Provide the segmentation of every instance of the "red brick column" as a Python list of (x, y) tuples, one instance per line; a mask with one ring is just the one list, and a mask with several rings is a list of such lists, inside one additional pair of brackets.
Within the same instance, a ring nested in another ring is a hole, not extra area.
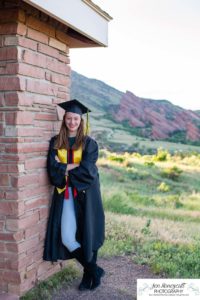
[(53, 265), (42, 260), (42, 256), (45, 232), (49, 206), (51, 189), (48, 180), (46, 170), (46, 156), (50, 137), (57, 132), (58, 120), (56, 109), (56, 104), (69, 99), (70, 72), (67, 41), (67, 35), (60, 31), (58, 22), (54, 21), (47, 16), (19, 1), (12, 1), (6, 0), (0, 2), (0, 290), (20, 295), (32, 287), (37, 281), (45, 278), (61, 268), (60, 264)]

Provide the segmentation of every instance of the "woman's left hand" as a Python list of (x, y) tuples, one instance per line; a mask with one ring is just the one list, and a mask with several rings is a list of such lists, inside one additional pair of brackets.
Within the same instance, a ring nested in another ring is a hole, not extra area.
[(59, 164), (60, 162), (60, 161), (57, 155), (56, 154), (55, 159)]
[(69, 171), (74, 169), (75, 168), (79, 167), (80, 164), (78, 163), (71, 163), (67, 165), (67, 170)]

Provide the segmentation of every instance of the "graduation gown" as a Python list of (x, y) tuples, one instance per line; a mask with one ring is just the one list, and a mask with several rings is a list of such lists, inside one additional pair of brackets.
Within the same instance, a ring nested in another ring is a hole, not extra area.
[[(102, 245), (104, 241), (105, 231), (105, 220), (101, 196), (98, 169), (96, 165), (96, 162), (98, 158), (98, 146), (95, 140), (88, 136), (85, 136), (85, 147), (83, 151), (80, 166), (72, 170), (68, 171), (72, 187), (75, 187), (77, 191), (77, 195), (74, 199), (76, 220), (77, 222), (77, 231), (76, 236), (77, 240), (81, 245), (83, 249), (85, 258), (88, 262), (92, 259), (93, 251), (98, 250)], [(51, 184), (55, 186), (49, 214), (44, 249), (43, 259), (49, 261), (65, 260), (71, 258), (70, 252), (68, 250), (62, 243), (61, 236), (61, 220), (63, 204), (64, 198), (64, 191), (59, 194), (56, 188), (64, 188), (66, 184), (66, 180), (65, 175), (67, 164), (63, 163), (58, 163), (55, 159), (57, 151), (54, 147), (55, 137), (53, 137), (50, 142), (47, 161), (47, 170)]]

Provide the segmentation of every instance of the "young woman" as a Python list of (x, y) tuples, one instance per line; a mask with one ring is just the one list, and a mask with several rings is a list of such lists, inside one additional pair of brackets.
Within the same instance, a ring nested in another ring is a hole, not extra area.
[(101, 278), (105, 273), (103, 269), (96, 264), (98, 250), (102, 245), (104, 241), (104, 214), (101, 197), (98, 170), (96, 164), (98, 157), (98, 146), (95, 140), (84, 133), (84, 121), (81, 114), (87, 113), (87, 118), (90, 110), (75, 99), (59, 104), (65, 111), (59, 134), (51, 139), (48, 155), (47, 164), (47, 170), (51, 183), (55, 187), (49, 215), (43, 258), (48, 261), (67, 260), (65, 259), (75, 258), (80, 262), (84, 269), (83, 277), (79, 287), (80, 290), (90, 289), (92, 290), (100, 285)]

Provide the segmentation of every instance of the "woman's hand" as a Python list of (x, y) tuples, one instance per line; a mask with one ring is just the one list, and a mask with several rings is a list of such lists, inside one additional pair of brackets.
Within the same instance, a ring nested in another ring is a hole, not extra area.
[[(74, 163), (70, 163), (72, 164), (67, 164), (67, 171), (69, 171), (77, 167), (79, 167), (80, 164)], [(61, 162), (56, 154), (55, 159), (59, 164)]]
[(74, 163), (70, 164), (68, 164), (67, 167), (67, 171), (69, 171), (77, 167), (79, 167), (80, 164)]
[(56, 154), (55, 159), (59, 164), (60, 162), (60, 161), (57, 155)]
[[(80, 164), (74, 163), (70, 164), (67, 164), (66, 172), (65, 176), (66, 175), (65, 177), (67, 182), (68, 172), (69, 171), (73, 169), (79, 167)], [(59, 164), (61, 162), (56, 154), (55, 159)]]
[(79, 166), (79, 164), (68, 164), (66, 170), (66, 182), (69, 174), (68, 173), (68, 171), (73, 169)]

